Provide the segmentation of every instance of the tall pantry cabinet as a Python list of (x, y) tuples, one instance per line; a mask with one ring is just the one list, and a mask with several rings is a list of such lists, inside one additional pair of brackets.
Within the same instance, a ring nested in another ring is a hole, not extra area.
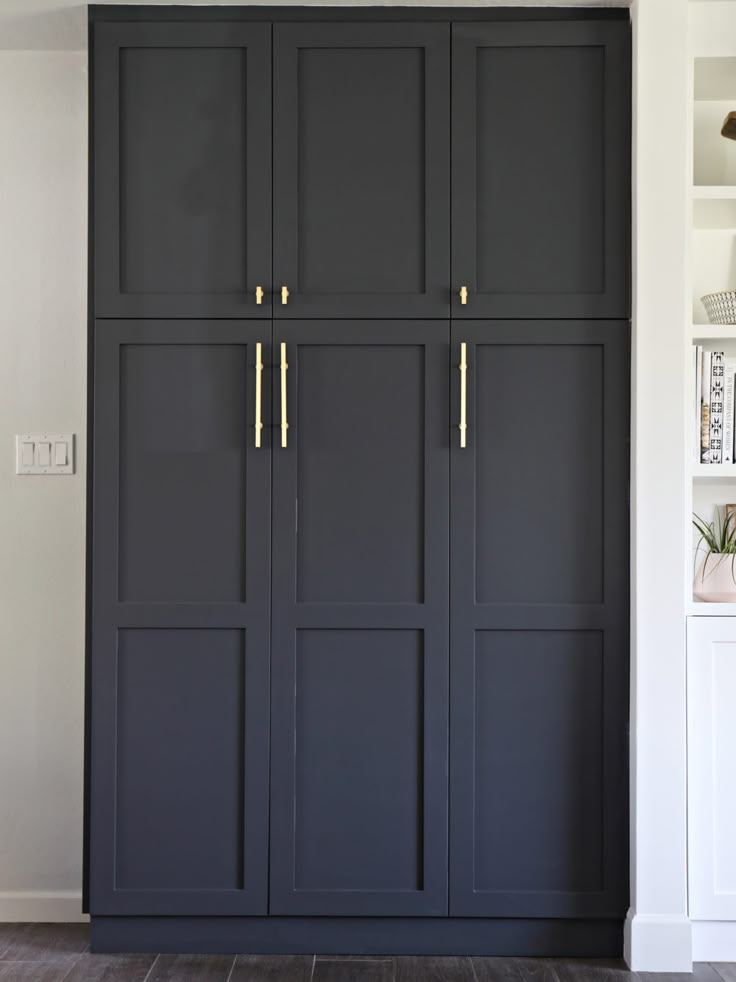
[(91, 435), (87, 801), (87, 894), (95, 949), (613, 954), (620, 950), (627, 896), (629, 237), (629, 26), (622, 12), (277, 8), (92, 8)]

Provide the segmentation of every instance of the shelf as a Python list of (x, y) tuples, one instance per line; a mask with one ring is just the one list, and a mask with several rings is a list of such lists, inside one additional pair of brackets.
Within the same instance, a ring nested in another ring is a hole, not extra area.
[(732, 341), (736, 342), (736, 324), (730, 325), (692, 324), (689, 330), (689, 337), (692, 342), (707, 341)]
[(711, 200), (716, 199), (727, 200), (736, 199), (736, 185), (694, 185), (691, 190), (691, 194), (694, 200)]
[(725, 616), (732, 617), (736, 616), (736, 603), (708, 603), (696, 601), (691, 601), (687, 606), (686, 612), (688, 616), (705, 616), (710, 617)]
[(736, 464), (691, 464), (691, 474), (694, 480), (699, 481), (736, 481)]

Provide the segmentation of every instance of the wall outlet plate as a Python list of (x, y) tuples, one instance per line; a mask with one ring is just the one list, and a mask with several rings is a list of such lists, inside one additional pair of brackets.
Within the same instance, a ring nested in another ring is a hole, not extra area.
[(16, 435), (16, 475), (65, 475), (74, 473), (74, 434), (39, 433)]

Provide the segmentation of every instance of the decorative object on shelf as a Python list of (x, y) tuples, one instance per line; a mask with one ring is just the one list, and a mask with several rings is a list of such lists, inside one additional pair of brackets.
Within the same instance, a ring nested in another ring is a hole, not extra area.
[(700, 537), (696, 550), (696, 559), (701, 550), (705, 550), (705, 555), (695, 574), (693, 589), (695, 597), (705, 602), (736, 603), (736, 513), (731, 506), (727, 506), (723, 518), (718, 513), (715, 521), (708, 523), (695, 514), (692, 522)]
[(736, 140), (736, 112), (729, 112), (724, 122), (721, 132), (722, 136), (729, 139)]
[(736, 325), (736, 291), (722, 291), (704, 295), (701, 299), (710, 323), (717, 325)]

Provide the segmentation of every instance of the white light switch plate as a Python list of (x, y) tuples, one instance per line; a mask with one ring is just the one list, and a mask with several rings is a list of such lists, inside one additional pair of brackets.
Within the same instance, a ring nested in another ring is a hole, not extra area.
[(25, 434), (16, 436), (16, 474), (21, 475), (43, 474), (52, 475), (74, 474), (74, 434), (66, 434), (40, 433), (42, 434)]

